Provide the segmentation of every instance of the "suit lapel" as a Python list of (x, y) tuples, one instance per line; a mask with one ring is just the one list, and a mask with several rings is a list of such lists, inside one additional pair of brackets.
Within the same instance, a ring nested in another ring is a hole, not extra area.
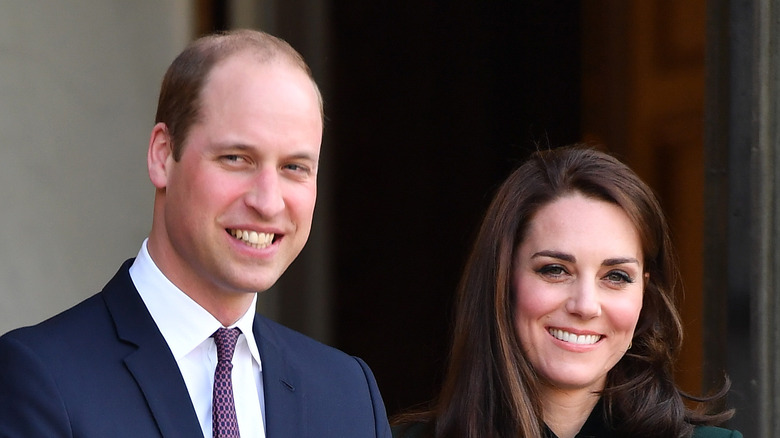
[(128, 260), (103, 290), (104, 299), (115, 324), (118, 337), (122, 340), (135, 345), (137, 349), (125, 357), (124, 362), (136, 381), (144, 395), (151, 412), (161, 432), (163, 437), (203, 437), (202, 432), (185, 384), (174, 358), (163, 337), (134, 287), (128, 270), (133, 260)]
[(258, 347), (262, 362), (263, 385), (265, 402), (266, 434), (267, 438), (294, 438), (305, 436), (306, 416), (305, 407), (303, 403), (303, 390), (298, 373), (289, 363), (285, 354), (279, 344), (274, 328), (269, 325), (263, 316), (256, 315), (253, 330)]

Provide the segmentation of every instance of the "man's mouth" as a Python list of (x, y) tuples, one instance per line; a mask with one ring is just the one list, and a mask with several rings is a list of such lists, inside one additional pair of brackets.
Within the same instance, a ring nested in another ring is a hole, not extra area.
[(582, 345), (590, 345), (594, 344), (599, 341), (602, 337), (602, 335), (578, 335), (559, 329), (552, 328), (548, 328), (548, 332), (555, 338), (564, 342)]
[(253, 231), (233, 229), (226, 230), (234, 237), (247, 245), (257, 249), (262, 249), (268, 247), (273, 242), (275, 235), (274, 233), (265, 233)]

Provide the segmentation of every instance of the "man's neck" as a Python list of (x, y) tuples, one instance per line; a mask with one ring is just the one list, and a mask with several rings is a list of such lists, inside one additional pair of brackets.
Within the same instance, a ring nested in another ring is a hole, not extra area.
[(229, 327), (235, 324), (239, 319), (245, 315), (254, 301), (256, 293), (236, 293), (235, 296), (227, 296), (221, 295), (217, 297), (210, 295), (196, 298), (188, 294), (191, 298), (218, 320), (224, 327)]

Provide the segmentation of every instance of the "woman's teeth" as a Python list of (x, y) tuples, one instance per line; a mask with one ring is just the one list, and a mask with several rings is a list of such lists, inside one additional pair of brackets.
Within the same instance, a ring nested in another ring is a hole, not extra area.
[(602, 336), (600, 335), (578, 335), (571, 333), (558, 329), (554, 329), (550, 328), (552, 329), (548, 329), (549, 333), (555, 338), (565, 342), (583, 345), (589, 345), (594, 344), (600, 340)]

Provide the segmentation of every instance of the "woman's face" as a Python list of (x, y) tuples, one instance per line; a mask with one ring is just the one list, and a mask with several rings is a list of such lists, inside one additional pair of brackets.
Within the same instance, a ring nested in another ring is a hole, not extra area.
[(531, 218), (525, 238), (516, 251), (513, 269), (513, 291), (515, 299), (515, 325), (523, 350), (545, 385), (566, 391), (584, 389), (595, 391), (603, 389), (607, 373), (621, 358), (629, 347), (641, 311), (644, 285), (647, 277), (644, 273), (642, 251), (638, 232), (624, 211), (617, 205), (575, 194), (558, 199), (543, 207)]

